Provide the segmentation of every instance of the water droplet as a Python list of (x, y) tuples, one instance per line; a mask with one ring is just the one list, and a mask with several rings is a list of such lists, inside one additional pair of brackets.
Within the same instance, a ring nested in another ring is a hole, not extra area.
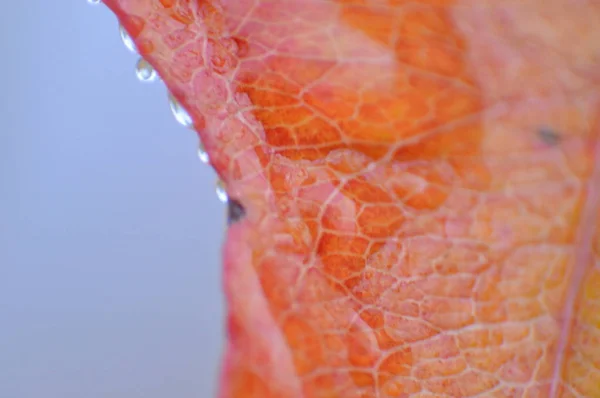
[(218, 198), (221, 202), (226, 203), (228, 202), (228, 197), (227, 192), (226, 192), (224, 183), (220, 180), (218, 180), (216, 186), (216, 193)]
[(123, 25), (119, 24), (119, 31), (122, 41), (126, 48), (132, 52), (136, 53), (137, 51), (135, 44), (133, 40), (127, 32), (123, 26)]
[(144, 58), (140, 58), (136, 65), (136, 75), (139, 80), (143, 82), (152, 82), (156, 80), (158, 76), (154, 69)]
[(201, 142), (198, 148), (198, 156), (199, 158), (203, 163), (208, 164), (210, 160), (208, 154), (205, 149)]
[(87, 0), (88, 4), (95, 5), (97, 5), (101, 3), (101, 0)]
[(179, 123), (186, 127), (193, 127), (193, 122), (190, 115), (187, 112), (175, 98), (172, 94), (169, 93), (169, 102), (171, 110), (174, 116)]

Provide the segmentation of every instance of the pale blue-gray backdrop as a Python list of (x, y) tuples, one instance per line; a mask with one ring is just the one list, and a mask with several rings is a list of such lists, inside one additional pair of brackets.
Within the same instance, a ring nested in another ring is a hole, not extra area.
[(89, 6), (85, 0), (31, 0), (4, 2), (0, 16), (0, 75), (3, 81), (0, 102), (0, 398), (202, 398), (214, 396), (223, 336), (223, 299), (221, 291), (220, 246), (224, 236), (224, 210), (214, 193), (215, 172), (197, 160), (195, 135), (173, 121), (162, 83), (140, 84), (133, 73), (136, 57), (120, 43), (115, 17), (103, 6)]

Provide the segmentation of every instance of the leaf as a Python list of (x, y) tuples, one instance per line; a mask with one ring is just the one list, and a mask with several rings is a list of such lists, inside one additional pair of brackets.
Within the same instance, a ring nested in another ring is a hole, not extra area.
[(190, 113), (212, 163), (243, 210), (243, 217), (230, 227), (224, 251), (225, 287), (228, 299), (228, 337), (220, 394), (221, 398), (316, 397), (600, 397), (600, 257), (599, 218), (600, 4), (592, 1), (542, 0), (513, 1), (437, 0), (342, 1), (310, 0), (105, 0), (134, 39), (142, 55), (156, 68), (173, 94)]

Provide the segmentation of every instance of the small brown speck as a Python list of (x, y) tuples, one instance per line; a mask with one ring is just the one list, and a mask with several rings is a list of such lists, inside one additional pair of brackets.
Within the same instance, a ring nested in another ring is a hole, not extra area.
[(550, 146), (555, 146), (559, 144), (561, 140), (561, 136), (559, 132), (549, 127), (545, 126), (538, 129), (538, 134), (541, 140), (546, 144)]
[(231, 198), (227, 202), (227, 221), (228, 225), (233, 224), (245, 217), (246, 211), (242, 204), (238, 200)]

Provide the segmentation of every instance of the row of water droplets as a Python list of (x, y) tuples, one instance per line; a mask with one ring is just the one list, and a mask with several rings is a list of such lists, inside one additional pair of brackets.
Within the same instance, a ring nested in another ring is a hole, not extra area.
[[(189, 114), (170, 92), (168, 97), (170, 108), (176, 120), (185, 127), (193, 129), (193, 120)], [(154, 68), (141, 56), (136, 63), (135, 73), (138, 79), (143, 83), (153, 82), (160, 79)], [(133, 40), (122, 25), (119, 23), (119, 33), (122, 41), (126, 48), (133, 53), (137, 55), (137, 49)], [(216, 194), (220, 201), (224, 203), (228, 202), (228, 197), (224, 182), (219, 179), (216, 184)], [(201, 142), (200, 141), (198, 149), (198, 157), (203, 163), (207, 164), (211, 161)], [(95, 5), (100, 4), (103, 0), (86, 0), (91, 4)]]

